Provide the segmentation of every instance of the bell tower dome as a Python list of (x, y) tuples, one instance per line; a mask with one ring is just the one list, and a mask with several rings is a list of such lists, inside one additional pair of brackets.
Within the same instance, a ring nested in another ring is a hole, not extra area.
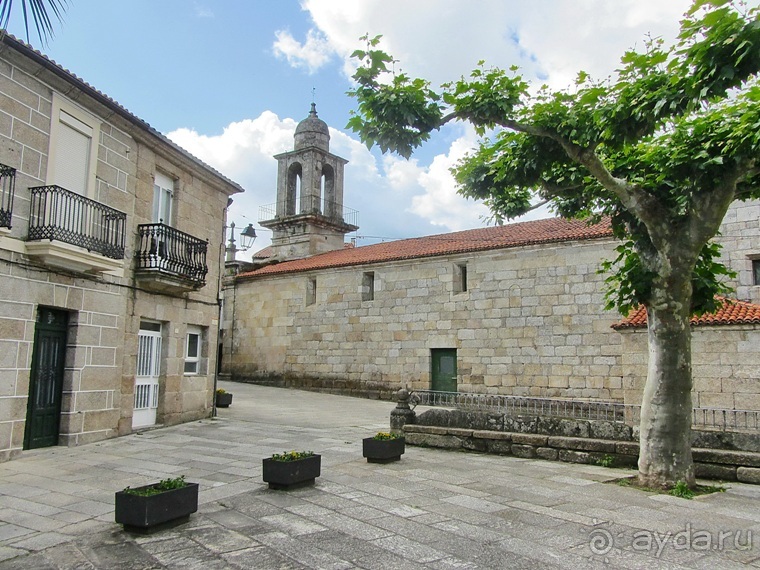
[(344, 168), (348, 161), (329, 152), (330, 135), (328, 125), (318, 117), (314, 102), (308, 116), (298, 124), (294, 136), (294, 150), (273, 156), (278, 160), (277, 204), (263, 207), (260, 225), (273, 230), (272, 247), (272, 257), (282, 261), (300, 258), (344, 248), (344, 235), (359, 228), (356, 224), (357, 212), (343, 207)]

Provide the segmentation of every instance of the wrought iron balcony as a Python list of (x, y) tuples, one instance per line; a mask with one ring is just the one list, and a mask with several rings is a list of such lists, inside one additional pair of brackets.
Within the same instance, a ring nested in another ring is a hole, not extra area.
[(0, 227), (11, 228), (13, 203), (15, 190), (15, 183), (16, 169), (2, 164), (0, 164)]
[(59, 186), (52, 185), (30, 188), (31, 206), (28, 237), (29, 241), (42, 240), (59, 241), (83, 248), (90, 252), (95, 252), (112, 259), (120, 260), (124, 258), (126, 214)]
[(138, 278), (149, 278), (156, 289), (167, 289), (171, 291), (183, 291), (197, 289), (205, 285), (205, 277), (208, 271), (206, 263), (207, 242), (162, 223), (138, 225), (138, 244), (136, 252)]

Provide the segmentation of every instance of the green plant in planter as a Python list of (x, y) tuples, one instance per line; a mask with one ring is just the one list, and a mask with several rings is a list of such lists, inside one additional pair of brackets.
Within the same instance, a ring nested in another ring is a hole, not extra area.
[(229, 392), (222, 388), (218, 388), (215, 393), (215, 403), (217, 407), (225, 408), (229, 407), (232, 401), (233, 394)]
[(123, 525), (126, 532), (147, 533), (181, 524), (188, 520), (191, 514), (197, 511), (199, 484), (186, 482), (184, 476), (173, 478), (168, 478), (152, 484), (135, 488), (128, 487), (121, 491), (116, 492), (114, 514), (116, 522)]
[(400, 435), (388, 432), (379, 432), (371, 439), (382, 441), (393, 440), (398, 439), (402, 437)]
[(362, 442), (363, 455), (370, 463), (386, 463), (400, 460), (401, 456), (405, 451), (405, 441), (404, 436), (388, 432), (378, 432), (375, 436), (363, 439)]
[(153, 496), (167, 491), (186, 487), (188, 484), (185, 480), (185, 476), (183, 475), (176, 478), (169, 478), (162, 480), (151, 486), (136, 488), (126, 487), (123, 492), (130, 495), (145, 496)]
[(320, 477), (321, 469), (321, 456), (311, 451), (290, 451), (281, 453), (275, 453), (271, 457), (263, 459), (262, 470), (263, 480), (268, 483), (270, 488), (278, 490), (296, 488), (302, 486), (314, 484), (316, 477)]
[(271, 459), (274, 461), (284, 462), (288, 462), (295, 461), (316, 455), (311, 451), (297, 451), (293, 450), (295, 451), (284, 452), (281, 454), (274, 453)]

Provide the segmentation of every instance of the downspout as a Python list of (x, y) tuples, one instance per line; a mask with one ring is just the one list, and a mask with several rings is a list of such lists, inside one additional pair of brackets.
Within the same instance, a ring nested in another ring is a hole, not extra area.
[(217, 306), (218, 304), (216, 345), (214, 348), (216, 355), (215, 362), (213, 386), (212, 399), (212, 418), (217, 417), (216, 394), (218, 387), (220, 362), (219, 361), (219, 344), (222, 327), (222, 311), (223, 307), (222, 290), (223, 275), (225, 266), (225, 245), (228, 209), (232, 202), (232, 198), (228, 198), (227, 205), (223, 210), (223, 220), (222, 237), (219, 247), (219, 267), (217, 285)]

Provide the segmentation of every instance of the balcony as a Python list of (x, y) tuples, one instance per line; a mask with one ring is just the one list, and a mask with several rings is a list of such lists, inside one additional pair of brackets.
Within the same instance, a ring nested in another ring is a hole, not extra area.
[(161, 223), (138, 225), (138, 243), (135, 255), (137, 262), (136, 277), (144, 287), (154, 291), (175, 294), (199, 289), (205, 285), (205, 277), (208, 271), (206, 263), (207, 242)]
[(259, 212), (259, 222), (262, 226), (272, 229), (279, 229), (284, 222), (289, 225), (295, 222), (305, 222), (318, 226), (331, 228), (346, 233), (358, 229), (358, 211), (344, 206), (338, 203), (321, 199), (318, 197), (308, 196), (292, 201), (282, 202), (261, 206)]
[(10, 229), (12, 226), (12, 213), (15, 188), (15, 182), (16, 170), (13, 168), (0, 163), (0, 228), (5, 228)]
[(52, 185), (30, 188), (31, 207), (26, 251), (29, 256), (41, 259), (47, 265), (73, 271), (93, 273), (116, 272), (122, 269), (125, 245), (126, 214), (61, 187)]

